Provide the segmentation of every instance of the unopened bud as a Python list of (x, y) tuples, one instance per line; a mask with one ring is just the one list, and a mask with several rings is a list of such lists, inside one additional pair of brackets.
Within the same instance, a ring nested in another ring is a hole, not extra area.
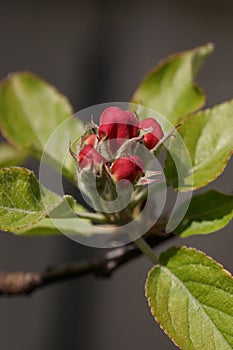
[(152, 130), (145, 134), (143, 140), (143, 142), (148, 149), (153, 149), (162, 138), (163, 138), (164, 134), (162, 129), (159, 123), (153, 118), (147, 118), (139, 122), (139, 128), (144, 130), (148, 129), (152, 129)]
[(103, 111), (100, 117), (100, 126), (98, 132), (100, 139), (106, 138), (107, 139), (129, 139), (138, 136), (139, 132), (138, 121), (134, 114), (129, 111), (124, 111), (117, 107), (109, 107)]
[(98, 171), (99, 171), (101, 166), (106, 162), (106, 159), (99, 154), (91, 145), (86, 145), (77, 156), (77, 161), (81, 170), (85, 168), (89, 168), (93, 167)]
[(142, 160), (139, 156), (135, 155), (132, 156), (119, 158), (113, 164), (110, 170), (113, 178), (115, 182), (118, 182), (122, 180), (127, 180), (131, 182), (132, 183), (134, 183), (143, 175), (144, 171), (144, 164)]

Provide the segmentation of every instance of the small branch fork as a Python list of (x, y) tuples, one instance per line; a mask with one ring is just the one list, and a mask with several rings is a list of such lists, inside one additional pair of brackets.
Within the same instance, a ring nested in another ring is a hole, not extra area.
[[(87, 275), (93, 275), (100, 278), (108, 278), (112, 275), (114, 271), (121, 267), (121, 266), (143, 254), (141, 250), (133, 243), (128, 244), (128, 245), (116, 248), (104, 254), (102, 258), (81, 262), (77, 262), (51, 267), (42, 272), (0, 272), (0, 295), (25, 295), (29, 294), (35, 290), (56, 282), (78, 278)], [(157, 236), (151, 235), (146, 241), (151, 248), (158, 245), (174, 235), (161, 234), (161, 236)]]

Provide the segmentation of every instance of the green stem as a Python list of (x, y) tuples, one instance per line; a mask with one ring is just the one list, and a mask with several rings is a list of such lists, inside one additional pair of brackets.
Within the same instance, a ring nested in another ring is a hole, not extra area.
[(107, 222), (106, 217), (103, 215), (99, 213), (83, 212), (74, 212), (76, 213), (78, 217), (85, 219), (88, 219), (94, 221), (94, 222), (98, 222), (102, 223)]
[[(140, 192), (136, 194), (130, 205), (130, 210), (132, 210), (140, 203), (147, 199), (148, 195), (148, 189), (146, 188), (140, 191)], [(159, 190), (166, 186), (163, 182), (161, 183), (157, 183), (152, 187), (150, 189), (150, 194)]]
[(133, 242), (135, 243), (135, 244), (142, 252), (144, 254), (156, 265), (158, 264), (159, 260), (158, 258), (151, 247), (150, 247), (144, 239), (142, 237)]

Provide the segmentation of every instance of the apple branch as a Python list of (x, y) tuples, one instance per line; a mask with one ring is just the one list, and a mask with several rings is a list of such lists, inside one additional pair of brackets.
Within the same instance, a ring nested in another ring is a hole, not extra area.
[[(19, 295), (26, 295), (42, 287), (48, 286), (54, 283), (81, 277), (87, 275), (93, 275), (99, 278), (109, 278), (115, 270), (132, 260), (142, 255), (141, 250), (133, 243), (116, 248), (104, 254), (102, 258), (97, 258), (86, 261), (77, 262), (51, 267), (41, 272), (0, 272), (0, 295), (6, 295), (10, 296)], [(146, 240), (150, 247), (154, 247), (158, 245), (169, 238), (174, 236), (171, 234), (162, 234), (159, 236), (152, 235)]]

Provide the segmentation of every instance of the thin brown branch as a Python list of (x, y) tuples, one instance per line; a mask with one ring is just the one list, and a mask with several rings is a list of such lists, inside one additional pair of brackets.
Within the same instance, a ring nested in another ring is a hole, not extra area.
[[(51, 284), (57, 282), (76, 278), (91, 274), (97, 277), (106, 278), (111, 276), (114, 271), (123, 265), (141, 255), (143, 253), (135, 246), (134, 242), (130, 244), (114, 249), (104, 254), (103, 258), (88, 260), (90, 261), (78, 262), (51, 267), (42, 272), (4, 272), (0, 273), (0, 295), (25, 295), (30, 293), (37, 289)], [(157, 246), (165, 240), (172, 237), (174, 235), (161, 235), (160, 237), (156, 236), (151, 236), (146, 240), (151, 247)]]

